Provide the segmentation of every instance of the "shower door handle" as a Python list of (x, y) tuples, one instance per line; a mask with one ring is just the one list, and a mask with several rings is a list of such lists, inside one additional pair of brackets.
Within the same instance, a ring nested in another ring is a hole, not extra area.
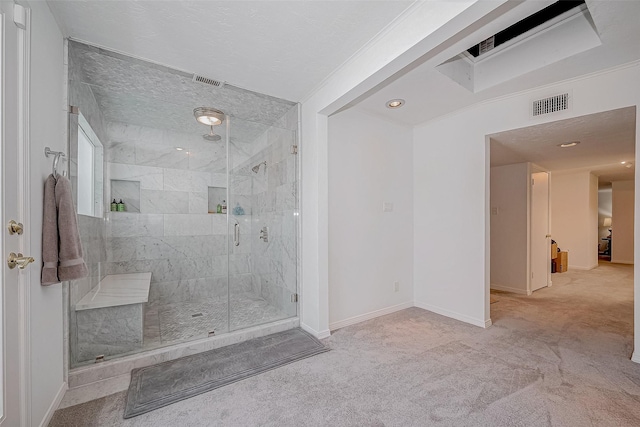
[(236, 223), (234, 226), (234, 242), (235, 246), (239, 246), (240, 242), (240, 230), (239, 223)]

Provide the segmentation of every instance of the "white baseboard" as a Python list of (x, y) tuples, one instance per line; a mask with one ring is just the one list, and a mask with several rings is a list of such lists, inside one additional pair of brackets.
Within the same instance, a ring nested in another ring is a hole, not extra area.
[(302, 322), (300, 322), (300, 327), (305, 331), (309, 333), (318, 339), (323, 339), (328, 337), (332, 334), (331, 333), (329, 329), (327, 329), (323, 331), (317, 331)]
[(477, 319), (455, 312), (445, 309), (421, 302), (415, 301), (414, 305), (418, 307), (432, 312), (438, 314), (458, 320), (467, 323), (484, 328), (486, 328), (491, 325), (491, 320), (483, 320)]
[(414, 305), (412, 301), (407, 302), (388, 307), (370, 312), (360, 315), (348, 318), (340, 321), (334, 322), (329, 324), (329, 329), (332, 331), (348, 326), (372, 319), (381, 316), (389, 314), (405, 309), (413, 307)]
[(631, 361), (632, 361), (640, 364), (640, 355), (635, 352), (632, 354)]
[(45, 417), (39, 425), (41, 427), (46, 427), (50, 422), (55, 412), (58, 408), (66, 392), (68, 387), (66, 382), (63, 382), (60, 388), (50, 406), (45, 414)]
[(611, 263), (622, 264), (626, 264), (633, 265), (634, 263), (634, 261), (616, 260), (611, 260)]
[(516, 288), (498, 285), (491, 284), (490, 287), (491, 289), (513, 293), (527, 295), (531, 295), (531, 292), (527, 291), (526, 289)]
[(589, 267), (577, 266), (569, 265), (568, 269), (570, 270), (571, 269), (584, 271), (588, 271), (594, 269), (598, 267), (598, 263), (594, 265)]

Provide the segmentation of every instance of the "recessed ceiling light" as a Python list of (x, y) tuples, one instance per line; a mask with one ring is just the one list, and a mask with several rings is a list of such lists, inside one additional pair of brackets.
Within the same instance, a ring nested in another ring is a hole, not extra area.
[(401, 99), (392, 99), (386, 103), (387, 108), (393, 109), (402, 107), (405, 103), (405, 100)]
[(177, 152), (178, 151), (182, 151), (184, 149), (180, 147), (176, 147)]
[(622, 165), (626, 164), (626, 161), (621, 161), (621, 164), (624, 164)]
[(570, 141), (572, 142), (567, 142), (557, 145), (562, 148), (566, 148), (573, 147), (581, 143), (578, 141)]

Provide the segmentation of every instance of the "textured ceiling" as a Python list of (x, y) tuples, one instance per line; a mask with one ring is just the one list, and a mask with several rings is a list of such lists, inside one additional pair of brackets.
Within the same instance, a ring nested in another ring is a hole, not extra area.
[[(602, 70), (640, 59), (640, 1), (616, 1), (586, 0), (594, 24), (603, 44), (599, 46), (525, 74), (488, 89), (475, 93), (464, 88), (439, 72), (434, 68), (490, 35), (484, 27), (476, 31), (462, 40), (459, 45), (444, 49), (441, 53), (394, 80), (371, 92), (369, 96), (358, 103), (356, 108), (360, 108), (371, 114), (411, 126), (416, 125), (484, 100), (553, 83), (578, 76)], [(499, 28), (505, 28), (520, 19), (504, 15), (487, 24)], [(406, 103), (401, 109), (391, 110), (386, 107), (386, 101), (396, 98), (406, 99)], [(525, 2), (512, 11), (524, 15), (520, 8), (531, 8), (536, 2)], [(539, 8), (545, 7), (543, 2), (538, 2)]]
[[(636, 116), (635, 107), (620, 109), (513, 130), (491, 135), (491, 167), (524, 162), (532, 162), (550, 171), (582, 169), (591, 171), (600, 177), (600, 181), (608, 181), (633, 179), (635, 166), (629, 169), (620, 163), (623, 161), (634, 162), (635, 154), (635, 138)], [(570, 141), (580, 141), (579, 145), (569, 148), (558, 147), (559, 144)]]
[(67, 36), (169, 66), (231, 83), (236, 86), (293, 101), (299, 101), (321, 83), (323, 79), (355, 53), (407, 8), (414, 1), (310, 1), (82, 1), (48, 0), (51, 9)]

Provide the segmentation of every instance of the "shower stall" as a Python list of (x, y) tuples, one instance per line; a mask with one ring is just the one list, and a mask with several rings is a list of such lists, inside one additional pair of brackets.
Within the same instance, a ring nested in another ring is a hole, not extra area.
[(68, 322), (69, 366), (73, 368), (218, 336), (298, 316), (298, 248), (299, 234), (298, 185), (298, 104), (249, 91), (206, 77), (191, 74), (69, 40), (69, 176), (73, 184), (79, 229), (90, 277), (68, 283)]

